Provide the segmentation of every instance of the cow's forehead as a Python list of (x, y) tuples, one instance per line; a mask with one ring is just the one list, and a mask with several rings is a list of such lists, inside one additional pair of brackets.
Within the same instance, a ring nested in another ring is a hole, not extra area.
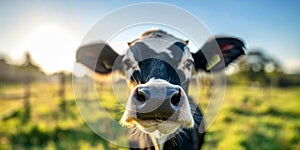
[(137, 39), (131, 42), (131, 44), (135, 44), (133, 43), (144, 41), (148, 39), (158, 39), (166, 41), (169, 41), (171, 43), (179, 42), (183, 43), (187, 42), (170, 34), (162, 30), (150, 30), (148, 31), (147, 31), (141, 34), (141, 36)]
[(123, 57), (123, 61), (126, 67), (125, 68), (126, 77), (137, 83), (145, 83), (151, 78), (157, 78), (165, 80), (174, 84), (180, 85), (180, 83), (191, 77), (191, 69), (190, 65), (185, 65), (194, 60), (193, 59), (185, 41), (182, 40), (161, 30), (157, 30), (155, 31), (148, 31), (142, 34), (140, 38), (131, 43), (129, 48), (127, 52)]
[(140, 38), (141, 40), (149, 38), (156, 38), (165, 40), (171, 42), (184, 42), (183, 40), (176, 37), (172, 35), (167, 33), (167, 32), (160, 30), (149, 30), (151, 31), (147, 31), (142, 34)]
[(137, 61), (140, 61), (146, 59), (150, 57), (162, 57), (159, 59), (167, 59), (169, 58), (173, 60), (180, 60), (185, 50), (189, 51), (185, 43), (187, 41), (184, 41), (168, 33), (161, 30), (150, 30), (152, 31), (147, 31), (142, 34), (139, 39), (134, 40), (130, 45), (129, 51), (132, 53)]

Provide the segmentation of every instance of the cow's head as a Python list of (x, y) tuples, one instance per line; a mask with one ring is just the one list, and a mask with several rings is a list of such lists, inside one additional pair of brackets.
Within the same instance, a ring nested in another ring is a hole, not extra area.
[[(208, 72), (212, 69), (218, 70), (224, 68), (221, 62), (226, 66), (244, 53), (243, 49), (244, 45), (240, 40), (233, 38), (217, 38), (207, 42), (204, 46), (195, 53), (191, 53), (187, 46), (188, 42), (177, 38), (161, 30), (152, 30), (144, 33), (138, 39), (128, 43), (129, 47), (125, 55), (120, 56), (105, 43), (92, 44), (80, 47), (77, 53), (77, 61), (83, 64), (94, 71), (101, 74), (106, 74), (111, 72), (114, 65), (116, 70), (121, 71), (128, 80), (128, 84), (131, 89), (131, 93), (128, 99), (127, 106), (120, 123), (127, 126), (136, 126), (145, 133), (153, 134), (157, 137), (174, 133), (178, 128), (183, 127), (190, 128), (194, 126), (192, 111), (187, 94), (189, 80), (194, 72), (199, 70), (203, 70)], [(216, 43), (219, 47), (215, 47)]]

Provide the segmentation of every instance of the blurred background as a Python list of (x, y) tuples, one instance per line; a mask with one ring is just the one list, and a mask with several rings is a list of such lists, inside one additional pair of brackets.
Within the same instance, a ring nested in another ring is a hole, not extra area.
[[(90, 130), (82, 118), (76, 106), (72, 85), (72, 72), (75, 59), (75, 52), (88, 30), (104, 16), (117, 8), (142, 1), (131, 0), (117, 1), (60, 1), (56, 0), (42, 1), (11, 1), (0, 1), (0, 121), (0, 149), (127, 149), (107, 142)], [(250, 2), (228, 0), (230, 1), (205, 1), (201, 2), (169, 1), (158, 1), (179, 6), (188, 11), (204, 23), (214, 35), (228, 35), (241, 38), (246, 43), (247, 51), (247, 57), (243, 59), (237, 64), (230, 66), (227, 73), (227, 88), (223, 107), (216, 121), (208, 130), (203, 149), (300, 149), (300, 79), (300, 16), (299, 1), (261, 1), (255, 0)], [(204, 110), (209, 102), (211, 81), (209, 76), (204, 76), (198, 80), (201, 85), (199, 104)], [(116, 118), (120, 118), (118, 103), (110, 101), (105, 103), (110, 114)], [(104, 103), (112, 98), (112, 93), (106, 93), (102, 98)], [(106, 83), (100, 83), (102, 87), (109, 88)], [(125, 46), (129, 41), (124, 41)], [(133, 33), (138, 36), (141, 33)], [(200, 91), (190, 91), (196, 93)]]

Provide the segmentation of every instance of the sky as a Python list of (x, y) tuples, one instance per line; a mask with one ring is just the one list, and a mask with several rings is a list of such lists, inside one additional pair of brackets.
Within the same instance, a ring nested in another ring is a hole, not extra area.
[[(42, 1), (36, 0), (28, 1), (4, 0), (0, 2), (0, 55), (7, 55), (10, 63), (21, 63), (24, 51), (29, 51), (34, 59), (42, 68), (45, 72), (50, 73), (63, 70), (72, 71), (76, 50), (87, 33), (99, 20), (108, 14), (121, 7), (135, 3), (140, 3), (144, 1), (129, 0), (115, 1), (117, 0), (105, 1), (72, 1), (48, 0)], [(277, 1), (265, 1), (261, 0), (243, 1), (234, 0), (220, 1), (213, 0), (209, 1), (169, 1), (165, 0), (156, 2), (168, 3), (182, 8), (189, 12), (200, 20), (209, 29), (211, 33), (218, 35), (228, 35), (241, 38), (246, 44), (247, 50), (260, 49), (265, 53), (273, 57), (281, 62), (284, 70), (288, 73), (300, 72), (300, 1), (295, 0)]]

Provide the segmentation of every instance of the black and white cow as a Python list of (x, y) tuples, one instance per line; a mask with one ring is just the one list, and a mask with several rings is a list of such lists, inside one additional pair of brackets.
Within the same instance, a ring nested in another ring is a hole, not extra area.
[(80, 47), (77, 52), (77, 62), (81, 63), (99, 74), (106, 74), (112, 72), (112, 70), (117, 70), (126, 76), (131, 92), (126, 109), (120, 121), (122, 125), (132, 128), (136, 128), (147, 136), (140, 136), (140, 134), (133, 134), (128, 136), (131, 149), (180, 149), (184, 150), (195, 149), (200, 149), (203, 143), (204, 137), (204, 127), (199, 125), (203, 119), (202, 113), (192, 99), (188, 97), (188, 87), (191, 76), (197, 71), (202, 70), (209, 72), (211, 69), (220, 70), (235, 60), (240, 56), (245, 54), (243, 42), (235, 38), (226, 37), (211, 39), (200, 49), (195, 53), (191, 53), (187, 46), (188, 42), (178, 38), (161, 30), (151, 30), (144, 33), (137, 39), (132, 42), (128, 43), (129, 47), (125, 55), (120, 56), (108, 45), (104, 43), (100, 43), (92, 44)]

